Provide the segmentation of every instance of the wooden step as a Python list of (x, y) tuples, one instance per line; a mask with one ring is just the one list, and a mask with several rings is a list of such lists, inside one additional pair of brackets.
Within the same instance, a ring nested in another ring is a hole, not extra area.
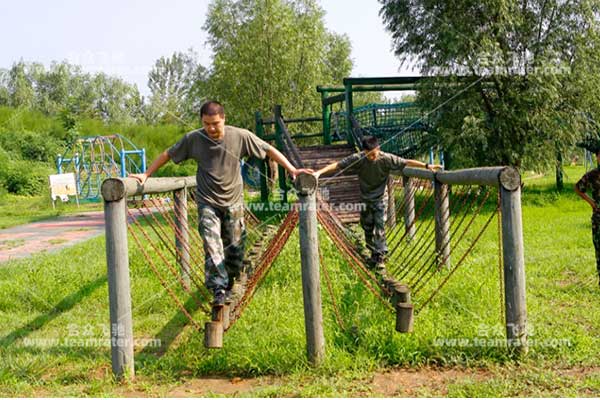
[[(334, 214), (344, 223), (354, 223), (358, 221), (360, 216), (359, 205), (361, 203), (358, 178), (356, 174), (352, 174), (349, 170), (337, 175), (320, 178), (320, 189), (325, 189), (327, 194), (323, 200), (329, 204)], [(337, 162), (357, 151), (353, 147), (348, 145), (335, 145), (327, 146), (319, 145), (298, 148), (298, 152), (302, 160), (305, 167), (316, 170), (320, 169), (333, 162)]]

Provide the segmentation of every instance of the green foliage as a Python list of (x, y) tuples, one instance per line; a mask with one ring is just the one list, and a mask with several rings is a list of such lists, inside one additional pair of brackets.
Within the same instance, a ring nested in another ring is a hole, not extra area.
[[(387, 28), (392, 32), (396, 54), (404, 61), (415, 58), (423, 74), (445, 76), (423, 86), (418, 98), (425, 109), (435, 111), (432, 117), (440, 143), (452, 154), (455, 166), (490, 165), (506, 164), (543, 169), (554, 163), (556, 150), (568, 148), (589, 129), (588, 114), (595, 119), (600, 115), (598, 96), (600, 77), (600, 50), (598, 3), (590, 0), (570, 2), (540, 0), (507, 2), (502, 0), (483, 2), (458, 1), (450, 3), (441, 1), (380, 0), (383, 6), (381, 12)], [(464, 19), (468, 14), (470, 23), (465, 24)], [(468, 76), (462, 79), (455, 76)]]
[(122, 79), (101, 73), (91, 74), (82, 72), (80, 67), (64, 62), (59, 63), (53, 62), (48, 70), (40, 63), (26, 63), (22, 61), (16, 63), (7, 71), (0, 71), (0, 105), (39, 111), (46, 115), (55, 116), (66, 111), (80, 117), (93, 117), (112, 122), (133, 122), (143, 117), (142, 98), (136, 86), (125, 83)]
[[(33, 111), (22, 108), (0, 107), (0, 180), (0, 188), (14, 194), (35, 195), (46, 189), (48, 175), (56, 172), (55, 161), (58, 154), (64, 154), (77, 136), (111, 135), (118, 132), (128, 138), (140, 148), (145, 148), (148, 162), (177, 141), (193, 127), (179, 124), (165, 124), (153, 125), (121, 123), (108, 124), (100, 119), (82, 118), (68, 112), (62, 113), (55, 117), (45, 115), (40, 111)], [(170, 176), (195, 175), (195, 165), (188, 163), (176, 165), (171, 163), (158, 172), (156, 176)]]
[(12, 160), (3, 166), (0, 176), (0, 184), (6, 188), (8, 192), (20, 195), (25, 195), (32, 196), (43, 192), (47, 192), (48, 182), (48, 176), (53, 171), (44, 163), (21, 160)]
[(162, 57), (157, 60), (149, 74), (148, 85), (151, 91), (151, 96), (149, 108), (151, 113), (149, 120), (178, 124), (198, 118), (200, 106), (204, 99), (202, 90), (206, 80), (207, 70), (197, 62), (197, 54), (190, 48), (186, 53), (176, 52), (169, 58)]
[(351, 69), (349, 38), (329, 32), (325, 27), (322, 10), (314, 0), (215, 0), (210, 3), (207, 19), (204, 27), (209, 36), (208, 41), (214, 53), (213, 63), (207, 87), (207, 95), (224, 103), (229, 120), (233, 124), (248, 128), (254, 128), (254, 111), (260, 111), (265, 115), (271, 115), (274, 104), (281, 104), (286, 117), (320, 115), (320, 99), (315, 89), (316, 85), (339, 84), (340, 77), (347, 76)]
[(7, 152), (13, 153), (16, 157), (26, 160), (45, 162), (53, 161), (58, 153), (62, 142), (49, 135), (39, 134), (25, 131), (20, 133), (10, 132), (0, 134), (0, 146), (4, 148)]

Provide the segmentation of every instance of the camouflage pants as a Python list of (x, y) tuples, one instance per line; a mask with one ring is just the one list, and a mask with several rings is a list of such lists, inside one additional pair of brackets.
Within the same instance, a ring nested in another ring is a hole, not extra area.
[(378, 201), (372, 202), (364, 202), (365, 206), (360, 215), (360, 223), (364, 231), (367, 248), (371, 250), (373, 258), (380, 257), (384, 257), (388, 250), (386, 241), (385, 230), (385, 223), (387, 218), (386, 211), (387, 199), (385, 198)]
[(244, 218), (244, 209), (243, 204), (224, 209), (217, 208), (203, 204), (198, 204), (199, 218), (199, 232), (202, 238), (205, 255), (205, 286), (213, 292), (230, 289), (242, 270), (246, 237)]
[(596, 262), (597, 271), (600, 279), (600, 213), (592, 213), (592, 238), (595, 250)]

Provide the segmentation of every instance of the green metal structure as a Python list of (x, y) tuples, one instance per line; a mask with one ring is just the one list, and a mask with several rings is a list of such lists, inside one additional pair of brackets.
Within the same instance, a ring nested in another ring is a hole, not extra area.
[[(322, 111), (319, 117), (283, 119), (280, 105), (274, 107), (273, 118), (264, 119), (258, 111), (255, 116), (257, 135), (265, 140), (274, 141), (278, 150), (288, 153), (291, 149), (286, 141), (321, 137), (323, 146), (344, 141), (360, 150), (363, 136), (369, 135), (378, 137), (384, 151), (408, 158), (414, 158), (428, 154), (431, 163), (434, 158), (434, 150), (431, 146), (432, 128), (429, 124), (426, 114), (413, 103), (377, 104), (369, 104), (354, 108), (354, 93), (390, 91), (415, 91), (419, 89), (419, 82), (428, 78), (420, 77), (381, 77), (377, 78), (345, 78), (341, 87), (318, 86), (317, 91), (321, 96)], [(321, 132), (317, 133), (290, 135), (287, 131), (286, 124), (321, 122)], [(287, 201), (288, 186), (283, 168), (279, 167), (279, 187), (282, 192), (281, 201)], [(267, 182), (263, 175), (267, 172), (267, 165), (263, 162), (260, 169), (263, 174), (261, 185), (261, 199), (266, 202), (269, 196)], [(273, 133), (266, 134), (266, 127)], [(440, 161), (443, 161), (443, 156), (440, 152)]]

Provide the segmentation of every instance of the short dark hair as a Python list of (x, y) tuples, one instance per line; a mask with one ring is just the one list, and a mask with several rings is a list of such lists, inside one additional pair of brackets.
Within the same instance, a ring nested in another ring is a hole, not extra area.
[(201, 107), (200, 112), (200, 117), (204, 116), (205, 115), (209, 116), (218, 115), (222, 117), (224, 117), (224, 108), (222, 104), (217, 101), (211, 101), (213, 100), (205, 102)]
[(365, 150), (369, 151), (379, 147), (379, 141), (377, 137), (373, 136), (367, 136), (363, 138), (362, 142), (362, 146), (363, 150)]

